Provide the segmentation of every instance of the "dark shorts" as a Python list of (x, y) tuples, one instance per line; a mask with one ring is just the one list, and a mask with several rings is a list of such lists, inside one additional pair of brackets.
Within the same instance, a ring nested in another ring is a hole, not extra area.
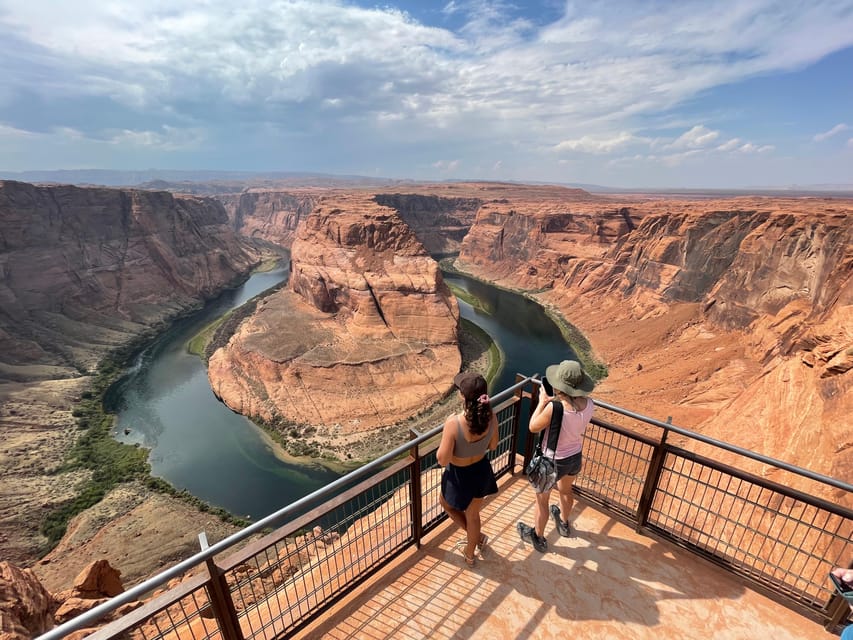
[(578, 452), (578, 453), (563, 459), (555, 459), (556, 466), (557, 478), (558, 480), (565, 476), (575, 476), (580, 472), (582, 465), (582, 452)]
[(450, 463), (442, 474), (441, 487), (442, 495), (447, 503), (456, 510), (465, 511), (474, 498), (481, 498), (498, 492), (495, 476), (488, 458), (484, 456), (481, 460), (469, 466), (458, 467)]

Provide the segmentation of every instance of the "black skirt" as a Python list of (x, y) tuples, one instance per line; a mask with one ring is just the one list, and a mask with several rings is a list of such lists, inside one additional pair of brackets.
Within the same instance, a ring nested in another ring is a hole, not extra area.
[(460, 467), (449, 463), (443, 473), (441, 484), (442, 495), (447, 503), (456, 510), (464, 511), (474, 498), (481, 498), (498, 492), (497, 485), (490, 461), (485, 455), (481, 460), (468, 466)]

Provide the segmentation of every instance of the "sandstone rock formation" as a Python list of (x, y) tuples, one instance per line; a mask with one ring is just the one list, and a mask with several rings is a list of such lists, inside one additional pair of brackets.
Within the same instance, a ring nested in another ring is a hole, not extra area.
[(28, 640), (47, 631), (54, 626), (53, 611), (57, 605), (53, 597), (41, 584), (29, 569), (22, 569), (5, 561), (0, 561), (0, 640)]
[[(52, 595), (30, 569), (23, 569), (4, 561), (0, 563), (0, 640), (28, 640), (78, 616), (124, 591), (119, 572), (112, 567), (107, 560), (101, 559), (91, 563), (80, 572), (70, 589)], [(99, 626), (124, 615), (141, 606), (142, 602), (130, 602), (100, 620)], [(71, 637), (82, 638), (90, 634), (94, 629), (76, 631)]]
[(241, 193), (217, 196), (224, 206), (235, 232), (243, 236), (259, 239), (287, 248), (291, 246), (298, 224), (311, 212), (321, 195), (315, 190), (291, 190), (285, 191), (258, 189), (248, 189)]
[[(853, 203), (838, 200), (739, 198), (720, 201), (579, 202), (547, 203), (521, 201), (483, 205), (461, 251), (458, 265), (474, 274), (509, 287), (539, 292), (540, 299), (587, 333), (594, 348), (604, 355), (611, 373), (598, 392), (613, 395), (608, 400), (659, 419), (672, 415), (677, 423), (752, 450), (840, 478), (853, 476), (853, 428), (848, 418), (853, 407), (853, 232), (850, 225)], [(617, 343), (607, 337), (630, 327)]]
[(215, 352), (209, 362), (209, 375), (214, 392), (235, 411), (275, 424), (330, 425), (332, 438), (342, 438), (402, 420), (445, 396), (461, 363), (457, 342), (458, 308), (436, 265), (410, 230), (392, 210), (379, 206), (368, 197), (354, 195), (325, 198), (301, 225), (292, 247), (291, 291), (281, 291), (266, 298), (252, 317), (244, 321), (227, 346)]
[(213, 200), (152, 192), (66, 186), (41, 187), (3, 180), (0, 184), (0, 379), (26, 380), (71, 377), (90, 370), (109, 349), (123, 344), (153, 325), (194, 307), (246, 273), (258, 260), (257, 255), (228, 228), (225, 210)]
[(65, 186), (40, 186), (3, 180), (0, 184), (0, 434), (0, 538), (4, 559), (26, 566), (36, 560), (46, 541), (39, 529), (45, 513), (74, 499), (80, 483), (88, 478), (89, 470), (55, 473), (79, 435), (71, 409), (85, 390), (96, 365), (107, 353), (159, 328), (175, 316), (195, 308), (244, 275), (260, 260), (259, 253), (230, 229), (224, 208), (214, 200), (143, 191)]

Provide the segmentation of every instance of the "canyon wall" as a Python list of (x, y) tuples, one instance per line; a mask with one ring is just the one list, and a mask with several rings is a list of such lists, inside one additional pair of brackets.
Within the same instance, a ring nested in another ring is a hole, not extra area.
[[(256, 250), (232, 232), (222, 205), (212, 200), (145, 191), (65, 186), (42, 186), (6, 181), (0, 183), (0, 434), (0, 541), (3, 559), (25, 565), (33, 563), (46, 544), (39, 527), (47, 513), (74, 500), (91, 470), (62, 471), (68, 452), (81, 434), (71, 408), (80, 401), (100, 360), (115, 348), (125, 346), (142, 335), (151, 336), (171, 318), (201, 306), (205, 300), (246, 275), (261, 259)], [(167, 548), (174, 532), (161, 541), (133, 540), (140, 552), (151, 551), (146, 561), (155, 567), (158, 550)], [(137, 486), (121, 504), (144, 504), (151, 491)], [(181, 521), (194, 535), (211, 516), (187, 517)], [(75, 562), (77, 551), (48, 566), (50, 571), (64, 560)], [(155, 539), (154, 529), (147, 527), (148, 538)]]
[(853, 232), (850, 224), (853, 202), (836, 200), (740, 198), (720, 201), (578, 202), (567, 201), (557, 205), (522, 201), (482, 205), (456, 264), (464, 270), (501, 285), (530, 291), (584, 331), (611, 373), (596, 391), (602, 398), (661, 420), (673, 415), (675, 423), (767, 455), (842, 479), (853, 477), (853, 372)]
[(64, 186), (43, 187), (8, 181), (0, 183), (0, 379), (28, 380), (74, 376), (90, 371), (109, 349), (122, 344), (154, 324), (195, 307), (243, 275), (259, 260), (256, 253), (229, 229), (224, 209), (213, 200), (144, 191)]
[(311, 211), (319, 199), (321, 194), (314, 190), (278, 190), (248, 189), (238, 194), (218, 195), (217, 199), (223, 203), (233, 229), (240, 235), (266, 241), (288, 249), (291, 245), (298, 225)]
[(268, 422), (284, 433), (296, 431), (310, 435), (317, 428), (328, 428), (327, 438), (345, 456), (347, 438), (401, 421), (433, 404), (447, 393), (462, 363), (457, 343), (458, 307), (436, 264), (409, 228), (392, 209), (382, 207), (366, 195), (324, 197), (299, 227), (292, 248), (290, 288), (271, 295), (259, 303), (256, 313), (241, 324), (227, 346), (217, 350), (209, 360), (209, 375), (214, 392), (233, 410)]
[(462, 241), (473, 223), (476, 213), (482, 201), (477, 198), (453, 197), (444, 197), (430, 194), (386, 193), (376, 195), (375, 199), (378, 204), (395, 209), (400, 217), (412, 230), (430, 254), (436, 256), (458, 253)]

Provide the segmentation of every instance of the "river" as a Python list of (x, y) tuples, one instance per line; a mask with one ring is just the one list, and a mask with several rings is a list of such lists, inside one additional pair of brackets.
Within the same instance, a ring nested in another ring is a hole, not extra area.
[[(125, 443), (137, 443), (150, 449), (151, 473), (211, 504), (240, 516), (260, 519), (336, 479), (340, 475), (320, 465), (310, 466), (290, 463), (277, 458), (261, 429), (244, 417), (231, 411), (212, 394), (203, 360), (187, 351), (187, 342), (211, 321), (287, 278), (287, 269), (254, 274), (241, 287), (228, 291), (193, 316), (179, 322), (141, 353), (134, 365), (112, 389), (107, 399), (107, 408), (117, 414), (115, 438)], [(538, 304), (518, 295), (457, 274), (445, 274), (446, 281), (464, 289), (481, 301), (482, 311), (460, 300), (460, 314), (485, 330), (501, 347), (507, 360), (492, 388), (498, 392), (514, 383), (516, 373), (543, 373), (546, 365), (572, 355), (558, 328)]]

